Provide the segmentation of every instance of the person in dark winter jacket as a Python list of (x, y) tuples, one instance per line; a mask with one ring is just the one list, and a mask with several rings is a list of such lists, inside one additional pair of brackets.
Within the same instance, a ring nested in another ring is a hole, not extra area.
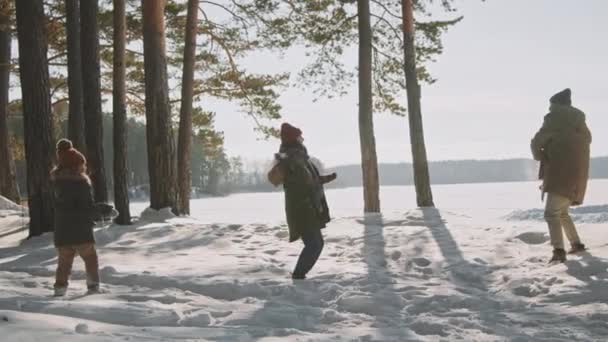
[(551, 262), (564, 262), (566, 258), (562, 231), (565, 233), (571, 245), (570, 253), (575, 253), (585, 250), (585, 246), (581, 241), (574, 224), (569, 214), (569, 206), (582, 204), (585, 196), (589, 172), (591, 134), (586, 124), (585, 114), (571, 105), (571, 92), (569, 88), (550, 97), (550, 113), (545, 116), (543, 125), (531, 142), (532, 153), (535, 159), (541, 162), (541, 168), (540, 177), (543, 181), (542, 192), (548, 194), (545, 212), (545, 218), (548, 224), (551, 240), (554, 250)]
[(84, 260), (87, 276), (87, 285), (89, 292), (99, 292), (99, 274), (98, 257), (96, 251), (93, 230), (96, 211), (92, 194), (91, 182), (86, 173), (86, 159), (79, 151), (74, 148), (69, 140), (63, 139), (57, 143), (57, 165), (51, 172), (55, 213), (54, 230), (54, 242), (58, 255), (58, 265), (56, 273), (56, 279), (54, 287), (56, 296), (63, 296), (66, 292), (74, 258), (77, 254)]
[(311, 161), (304, 145), (301, 130), (284, 122), (281, 128), (281, 144), (280, 151), (276, 156), (283, 173), (283, 184), (285, 196), (285, 206), (290, 242), (302, 239), (304, 247), (300, 255), (292, 275), (292, 279), (305, 279), (306, 275), (313, 267), (321, 254), (324, 244), (323, 237), (321, 231), (330, 220), (329, 208), (324, 193), (323, 185), (337, 178), (335, 173), (325, 176), (320, 175), (319, 170)]

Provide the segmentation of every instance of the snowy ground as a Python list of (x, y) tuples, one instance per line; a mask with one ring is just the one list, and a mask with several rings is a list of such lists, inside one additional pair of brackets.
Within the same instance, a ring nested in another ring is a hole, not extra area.
[[(22, 242), (27, 233), (20, 228), (24, 221), (14, 209), (0, 210), (0, 330), (2, 341), (173, 341), (177, 340), (250, 341), (606, 341), (608, 331), (608, 180), (591, 181), (587, 205), (574, 211), (580, 233), (590, 252), (570, 258), (564, 265), (546, 265), (551, 252), (536, 183), (517, 183), (434, 186), (438, 210), (419, 210), (414, 208), (412, 187), (386, 187), (382, 189), (383, 216), (361, 217), (361, 189), (329, 190), (328, 195), (335, 219), (325, 231), (326, 247), (309, 280), (293, 282), (287, 277), (302, 245), (287, 243), (281, 194), (248, 194), (193, 202), (194, 218), (157, 222), (159, 217), (145, 216), (132, 227), (106, 226), (96, 230), (105, 294), (85, 296), (83, 263), (77, 260), (68, 297), (63, 299), (50, 298), (56, 261), (51, 235)], [(135, 203), (133, 211), (139, 214), (146, 205)]]

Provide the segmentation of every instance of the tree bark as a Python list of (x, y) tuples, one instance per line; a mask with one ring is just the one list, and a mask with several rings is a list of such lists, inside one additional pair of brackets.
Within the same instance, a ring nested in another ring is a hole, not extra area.
[(81, 22), (81, 31), (82, 71), (84, 95), (85, 131), (85, 137), (87, 149), (87, 159), (95, 196), (95, 202), (108, 202), (108, 195), (104, 163), (103, 142), (103, 127), (100, 78), (99, 34), (97, 21), (98, 9), (98, 0), (81, 0), (80, 16)]
[(411, 145), (413, 164), (413, 169), (417, 203), (418, 207), (433, 207), (434, 203), (430, 184), (430, 180), (426, 150), (424, 139), (423, 127), (421, 109), (421, 92), (417, 77), (414, 21), (412, 0), (402, 0), (402, 9), (404, 44), (404, 69), (406, 81)]
[(144, 49), (146, 125), (148, 157), (148, 168), (150, 179), (150, 207), (157, 210), (168, 207), (175, 211), (176, 197), (176, 171), (174, 155), (175, 150), (172, 130), (168, 89), (167, 64), (166, 56), (164, 12), (166, 1), (162, 0), (156, 1), (142, 0)]
[(79, 0), (65, 0), (66, 14), (67, 57), (68, 67), (68, 85), (69, 105), (68, 128), (68, 137), (76, 148), (81, 151), (86, 151), (85, 136), (84, 110), (83, 105), (83, 93), (82, 70), (80, 35), (80, 17)]
[(192, 142), (192, 118), (194, 75), (198, 18), (198, 0), (188, 0), (188, 6), (185, 41), (183, 70), (182, 81), (182, 90), (178, 139), (178, 193), (177, 210), (179, 214), (186, 215), (190, 214), (191, 175), (190, 154)]
[(21, 202), (16, 177), (14, 160), (12, 155), (8, 132), (8, 112), (10, 81), (11, 49), (12, 40), (11, 35), (10, 10), (10, 0), (0, 0), (0, 195), (1, 195), (17, 203)]
[(364, 200), (364, 212), (369, 213), (380, 212), (379, 187), (379, 182), (373, 120), (372, 79), (372, 34), (370, 20), (370, 7), (369, 0), (358, 0), (359, 51), (359, 125), (362, 165)]
[(125, 0), (114, 0), (113, 3), (114, 34), (113, 39), (114, 43), (113, 60), (113, 135), (114, 161), (113, 167), (114, 181), (114, 200), (116, 208), (119, 214), (115, 221), (121, 225), (131, 225), (131, 218), (129, 205), (128, 186), (127, 140), (126, 81), (126, 67), (125, 63), (126, 43), (126, 8)]
[(23, 108), (28, 200), (30, 221), (29, 226), (29, 237), (38, 236), (45, 232), (53, 231), (53, 224), (54, 212), (52, 202), (52, 195), (49, 174), (53, 163), (54, 147), (53, 121), (51, 108), (47, 54), (46, 20), (42, 0), (31, 0), (27, 1), (15, 0), (19, 49), (19, 58)]

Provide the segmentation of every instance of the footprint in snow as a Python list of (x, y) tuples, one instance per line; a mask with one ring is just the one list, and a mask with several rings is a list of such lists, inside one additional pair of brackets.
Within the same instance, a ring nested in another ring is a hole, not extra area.
[(527, 244), (535, 245), (542, 244), (550, 240), (546, 233), (542, 232), (526, 232), (514, 237), (518, 239)]
[(288, 231), (284, 230), (282, 230), (280, 231), (276, 233), (275, 232), (275, 237), (280, 238), (287, 238), (289, 235)]
[(421, 267), (428, 267), (431, 263), (431, 261), (429, 259), (422, 257), (418, 258), (415, 258), (412, 260), (415, 265)]

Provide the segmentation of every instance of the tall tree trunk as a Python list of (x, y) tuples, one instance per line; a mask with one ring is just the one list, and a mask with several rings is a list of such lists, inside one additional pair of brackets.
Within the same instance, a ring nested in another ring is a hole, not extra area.
[(12, 41), (11, 34), (10, 11), (10, 0), (0, 0), (0, 195), (1, 195), (15, 202), (19, 203), (20, 197), (16, 180), (15, 167), (10, 145), (8, 131), (8, 113), (10, 78), (11, 52), (11, 45)]
[(86, 151), (85, 138), (85, 131), (83, 99), (82, 64), (81, 60), (80, 31), (80, 17), (79, 0), (65, 0), (66, 14), (66, 22), (68, 75), (69, 112), (68, 127), (68, 137), (73, 143), (76, 148), (82, 151)]
[(84, 93), (85, 133), (87, 150), (87, 159), (93, 185), (96, 202), (108, 202), (108, 195), (104, 163), (103, 142), (103, 129), (100, 76), (99, 35), (97, 20), (98, 10), (98, 0), (81, 0), (80, 16), (81, 22), (81, 38), (82, 74)]
[(190, 213), (191, 175), (190, 154), (192, 139), (192, 118), (194, 75), (196, 44), (198, 20), (198, 10), (199, 0), (188, 0), (188, 7), (186, 29), (182, 83), (182, 90), (178, 139), (178, 193), (177, 210), (179, 214), (188, 215)]
[(410, 135), (413, 164), (413, 169), (417, 203), (418, 207), (432, 207), (434, 206), (431, 188), (426, 150), (424, 139), (423, 127), (421, 109), (421, 95), (420, 88), (417, 77), (414, 21), (412, 0), (402, 0), (402, 9), (404, 44), (404, 68), (406, 80), (409, 117)]
[(116, 219), (116, 224), (127, 225), (131, 224), (131, 218), (129, 205), (128, 188), (127, 141), (127, 123), (126, 100), (126, 67), (125, 63), (126, 35), (126, 7), (125, 0), (113, 0), (113, 7), (114, 30), (113, 73), (113, 137), (114, 159), (113, 169), (114, 179), (114, 201), (119, 215)]
[(364, 210), (366, 213), (371, 212), (380, 212), (378, 168), (374, 132), (373, 117), (372, 82), (372, 34), (370, 20), (370, 7), (369, 0), (358, 0), (359, 51), (359, 125), (362, 165), (364, 197)]
[(29, 226), (29, 237), (36, 236), (53, 230), (53, 224), (54, 212), (52, 202), (52, 195), (49, 175), (53, 162), (54, 146), (53, 121), (51, 107), (49, 83), (49, 73), (47, 61), (47, 41), (44, 9), (42, 0), (15, 0), (19, 49), (19, 58), (23, 108), (28, 200), (30, 221)]
[(150, 180), (150, 207), (157, 210), (163, 208), (169, 207), (175, 210), (176, 194), (176, 171), (174, 155), (175, 150), (173, 138), (168, 91), (167, 63), (166, 58), (164, 8), (165, 9), (166, 0), (153, 1), (142, 0), (143, 18), (144, 53), (146, 123), (148, 158), (148, 168)]

